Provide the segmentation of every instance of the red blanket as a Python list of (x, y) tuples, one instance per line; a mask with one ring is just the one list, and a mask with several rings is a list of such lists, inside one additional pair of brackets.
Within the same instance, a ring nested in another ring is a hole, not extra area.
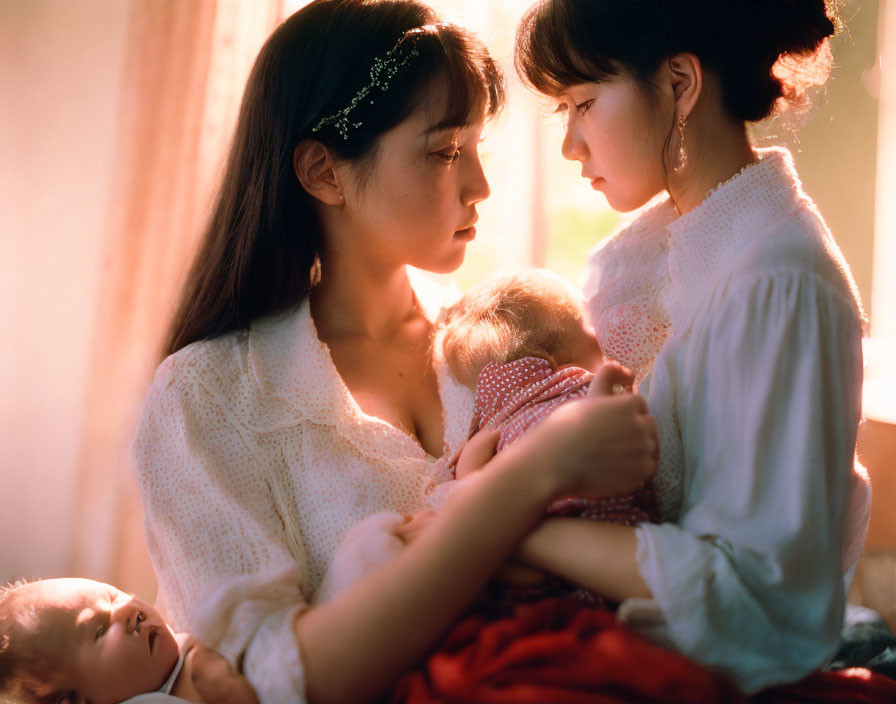
[(620, 704), (624, 703), (665, 704), (791, 704), (817, 702), (859, 702), (896, 704), (896, 682), (862, 669), (815, 674), (798, 683), (769, 690), (753, 698), (746, 698), (726, 679), (673, 652), (654, 646), (617, 623), (611, 611), (583, 608), (580, 602), (558, 599), (515, 606), (513, 613), (496, 618), (484, 609), (462, 620), (449, 634), (438, 651), (428, 657), (420, 667), (403, 678), (395, 690), (390, 704)]

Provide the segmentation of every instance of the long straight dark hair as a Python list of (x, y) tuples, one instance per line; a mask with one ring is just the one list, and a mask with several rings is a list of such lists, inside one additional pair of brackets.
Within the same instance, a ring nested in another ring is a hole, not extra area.
[[(252, 320), (301, 302), (311, 290), (324, 234), (313, 200), (302, 188), (293, 170), (293, 151), (302, 140), (314, 138), (329, 146), (341, 159), (361, 162), (374, 156), (379, 136), (405, 119), (425, 98), (433, 81), (443, 80), (448, 88), (448, 103), (442, 124), (465, 125), (480, 111), (491, 117), (504, 105), (503, 77), (482, 43), (458, 26), (441, 24), (431, 9), (415, 0), (316, 0), (284, 21), (262, 47), (248, 80), (231, 149), (214, 210), (183, 290), (166, 340), (165, 355), (173, 353), (191, 343), (248, 327)], [(416, 42), (417, 54), (397, 74), (372, 104), (365, 100), (351, 113), (352, 121), (362, 123), (348, 132), (347, 139), (333, 126), (312, 132), (321, 119), (345, 108), (369, 81), (373, 59), (384, 56), (408, 30), (425, 26), (424, 36)]]

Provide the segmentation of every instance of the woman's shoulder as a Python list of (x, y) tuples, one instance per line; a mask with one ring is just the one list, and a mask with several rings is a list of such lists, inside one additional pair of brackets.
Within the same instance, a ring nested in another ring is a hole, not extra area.
[(736, 259), (730, 273), (730, 280), (747, 282), (758, 279), (785, 280), (803, 280), (842, 299), (845, 303), (863, 315), (860, 296), (849, 266), (839, 247), (812, 200), (803, 194), (792, 211), (779, 219), (763, 233), (751, 240)]
[(273, 399), (284, 395), (271, 385), (283, 369), (301, 367), (304, 351), (302, 347), (313, 334), (313, 330), (304, 330), (303, 314), (308, 304), (300, 305), (253, 321), (249, 329), (235, 330), (216, 337), (191, 343), (167, 357), (157, 369), (144, 401), (144, 414), (177, 410), (182, 414), (206, 413), (211, 406), (222, 409), (231, 420), (240, 419), (255, 426), (252, 418), (262, 411), (267, 415)]
[(238, 330), (213, 338), (192, 343), (166, 357), (156, 370), (150, 389), (149, 396), (160, 394), (166, 395), (183, 393), (190, 389), (201, 387), (207, 390), (224, 391), (245, 373), (248, 347), (248, 330)]
[(676, 288), (673, 297), (708, 299), (717, 294), (737, 288), (742, 294), (744, 287), (758, 282), (783, 283), (800, 280), (840, 297), (858, 312), (862, 308), (848, 265), (815, 204), (805, 192), (787, 149), (760, 149), (761, 160), (743, 170), (735, 177), (711, 192), (703, 204), (671, 225), (670, 271)]
[(143, 400), (132, 448), (141, 472), (157, 464), (156, 456), (166, 448), (165, 452), (185, 438), (200, 434), (206, 437), (213, 427), (234, 428), (235, 413), (240, 408), (241, 396), (245, 396), (245, 383), (241, 369), (240, 360), (245, 358), (246, 332), (240, 331), (193, 343), (167, 357), (159, 366)]
[[(816, 204), (804, 190), (788, 150), (780, 148), (760, 149), (761, 161), (733, 181), (717, 209), (729, 219), (733, 230), (731, 260), (735, 265), (733, 272), (789, 271), (829, 279), (831, 284), (844, 283), (842, 274), (851, 279), (848, 267)], [(729, 223), (718, 223), (724, 233)]]

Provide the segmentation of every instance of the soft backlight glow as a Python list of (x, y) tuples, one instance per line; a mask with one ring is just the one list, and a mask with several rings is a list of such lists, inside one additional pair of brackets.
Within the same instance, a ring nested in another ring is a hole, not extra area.
[(864, 341), (865, 375), (863, 394), (863, 414), (865, 418), (882, 422), (896, 424), (896, 367), (893, 362), (896, 358), (896, 340), (880, 338), (869, 338)]

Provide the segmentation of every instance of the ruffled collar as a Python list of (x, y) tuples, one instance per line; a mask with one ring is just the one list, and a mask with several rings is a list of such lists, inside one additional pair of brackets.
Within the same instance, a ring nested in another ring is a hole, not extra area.
[(759, 232), (797, 207), (800, 200), (806, 198), (789, 151), (783, 148), (757, 149), (759, 160), (746, 166), (732, 178), (710, 190), (702, 203), (691, 211), (670, 221), (667, 226), (672, 239), (673, 248), (680, 250), (730, 245), (731, 238), (742, 242), (745, 232)]
[(771, 225), (811, 202), (803, 191), (790, 152), (782, 148), (758, 149), (759, 161), (747, 166), (733, 178), (712, 190), (698, 207), (682, 216), (671, 218), (665, 226), (669, 249), (668, 259), (669, 285), (662, 301), (675, 329), (678, 333), (695, 303), (701, 299), (694, 292), (704, 291), (720, 280), (737, 261), (744, 248), (769, 232)]
[[(280, 313), (252, 322), (248, 337), (248, 364), (258, 392), (265, 400), (256, 405), (258, 418), (251, 424), (261, 431), (309, 420), (319, 425), (332, 426), (364, 454), (383, 461), (406, 458), (436, 461), (423, 448), (415, 437), (381, 419), (364, 413), (339, 375), (326, 344), (319, 339), (311, 313), (309, 300)], [(443, 427), (446, 452), (465, 439), (470, 415), (448, 411), (464, 404), (471, 393), (451, 377), (446, 363), (438, 358), (434, 360), (443, 410)], [(411, 277), (423, 313), (433, 322), (437, 319), (441, 306), (453, 294), (449, 289)]]

